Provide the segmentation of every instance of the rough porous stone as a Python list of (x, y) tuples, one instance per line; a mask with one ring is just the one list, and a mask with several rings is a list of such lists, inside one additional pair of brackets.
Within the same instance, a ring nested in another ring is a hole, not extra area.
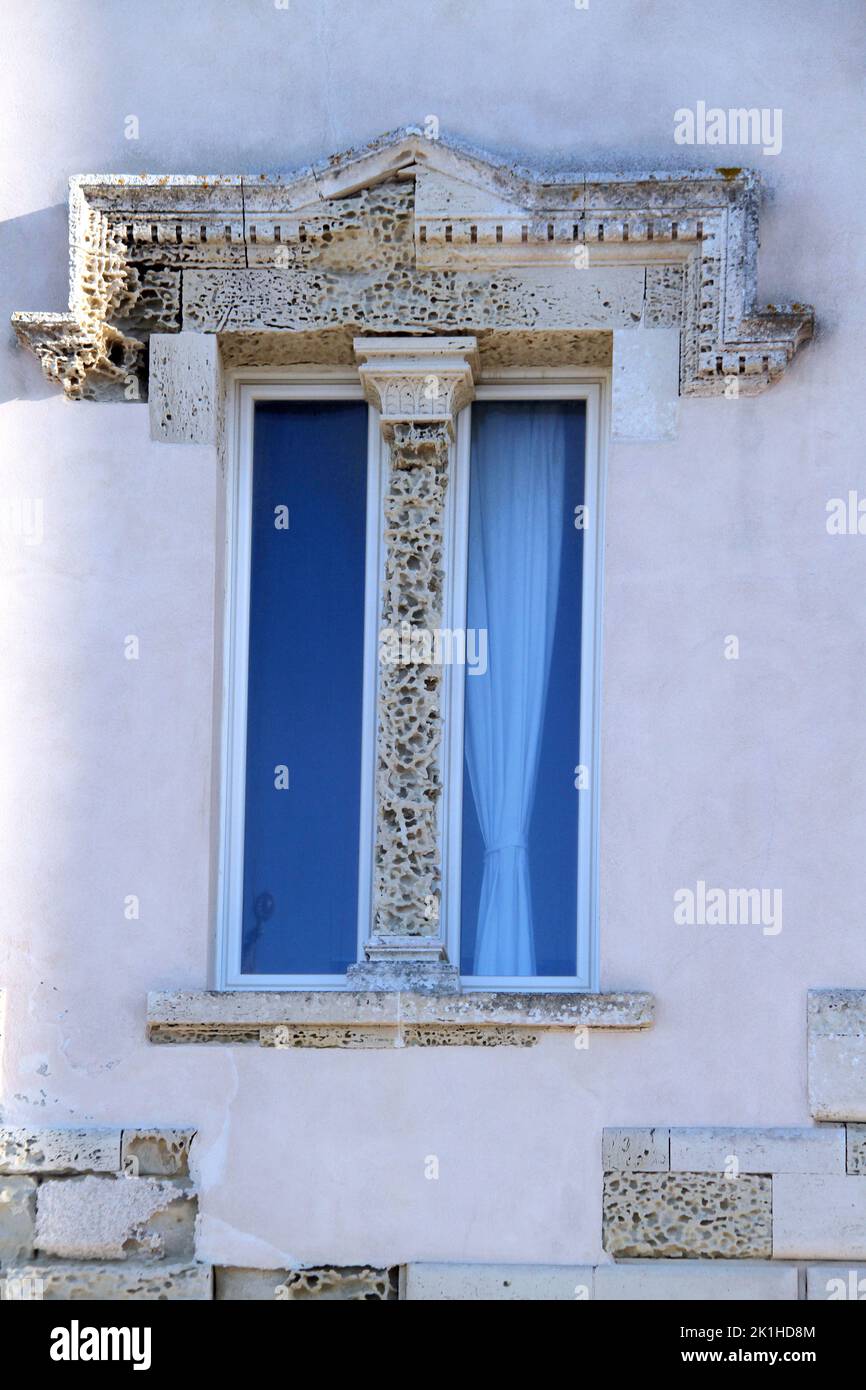
[(39, 1129), (20, 1126), (0, 1128), (0, 1173), (77, 1174), (92, 1172), (117, 1172), (120, 1166), (120, 1149), (121, 1133), (119, 1129), (49, 1128)]
[(327, 1267), (292, 1270), (275, 1290), (275, 1300), (280, 1301), (317, 1300), (322, 1301), (393, 1301), (396, 1297), (396, 1278), (389, 1270), (363, 1266)]
[(798, 1269), (793, 1266), (720, 1261), (702, 1262), (691, 1260), (653, 1260), (601, 1266), (595, 1269), (594, 1299), (601, 1301), (793, 1301), (798, 1299)]
[(843, 1127), (813, 1127), (737, 1128), (718, 1127), (696, 1128), (672, 1128), (670, 1132), (670, 1168), (672, 1172), (725, 1172), (731, 1158), (736, 1158), (740, 1173), (845, 1173), (845, 1131)]
[(396, 1273), (387, 1270), (360, 1267), (325, 1267), (303, 1270), (277, 1269), (266, 1270), (236, 1267), (215, 1267), (215, 1299), (220, 1300), (294, 1301), (309, 1299), (328, 1301), (390, 1301), (396, 1299)]
[[(803, 305), (757, 307), (758, 181), (750, 170), (620, 176), (527, 174), (489, 160), (441, 134), (435, 141), (408, 127), (304, 172), (298, 178), (147, 176), (73, 179), (70, 190), (70, 304), (66, 313), (13, 315), (18, 338), (40, 356), (45, 373), (71, 396), (137, 399), (146, 392), (149, 335), (191, 330), (258, 338), (254, 350), (261, 364), (264, 340), (300, 332), (319, 340), (341, 333), (517, 331), (573, 335), (579, 330), (679, 327), (681, 393), (721, 395), (732, 375), (745, 396), (775, 381), (812, 330), (812, 314)], [(326, 341), (306, 361), (331, 361), (336, 347)]]
[(664, 1128), (603, 1129), (602, 1142), (603, 1169), (608, 1171), (666, 1172), (669, 1168), (669, 1130)]
[(811, 1115), (818, 1120), (835, 1120), (866, 1121), (866, 990), (839, 989), (835, 990), (811, 990), (808, 995), (807, 1018), (807, 1036), (808, 1090)]
[(179, 1129), (123, 1130), (121, 1145), (121, 1166), (125, 1176), (184, 1177), (188, 1175), (189, 1150), (196, 1131)]
[(33, 1253), (36, 1183), (34, 1179), (24, 1176), (0, 1176), (0, 1265), (31, 1258)]
[(152, 333), (149, 342), (149, 409), (151, 437), (161, 442), (177, 443), (216, 444), (219, 425), (219, 409), (221, 393), (221, 368), (217, 336), (185, 332), (172, 334)]
[(41, 1279), (41, 1297), (48, 1301), (208, 1301), (212, 1298), (212, 1271), (210, 1266), (201, 1264), (160, 1264), (138, 1265), (130, 1263), (102, 1264), (98, 1263), (36, 1264), (11, 1267), (4, 1272), (7, 1277), (35, 1287)]
[(148, 1037), (155, 1042), (253, 1043), (266, 1046), (359, 1047), (394, 1047), (437, 1044), (478, 1045), (498, 1041), (516, 1044), (531, 1042), (547, 1029), (603, 1028), (641, 1029), (653, 1026), (654, 998), (646, 993), (593, 994), (468, 991), (457, 994), (381, 990), (366, 992), (347, 990), (320, 991), (251, 991), (159, 992), (148, 994)]
[(186, 1260), (194, 1254), (196, 1199), (189, 1186), (150, 1178), (92, 1177), (46, 1180), (39, 1187), (34, 1247), (45, 1257), (104, 1260), (151, 1259)]
[(846, 1128), (847, 1132), (847, 1173), (854, 1175), (866, 1175), (866, 1125), (849, 1124)]
[(773, 1179), (773, 1253), (776, 1258), (833, 1260), (838, 1259), (866, 1260), (866, 1179), (860, 1176), (820, 1176), (780, 1174)]
[(573, 1266), (501, 1264), (411, 1263), (401, 1270), (400, 1298), (409, 1301), (548, 1301), (553, 1300), (572, 1301), (592, 1298), (593, 1272), (592, 1266)]
[(813, 1265), (808, 1266), (806, 1272), (806, 1299), (812, 1301), (866, 1301), (866, 1264), (857, 1265), (847, 1261), (846, 1263)]
[(770, 1258), (772, 1252), (771, 1179), (747, 1174), (733, 1180), (700, 1174), (607, 1173), (604, 1180), (603, 1221), (605, 1250), (619, 1258)]

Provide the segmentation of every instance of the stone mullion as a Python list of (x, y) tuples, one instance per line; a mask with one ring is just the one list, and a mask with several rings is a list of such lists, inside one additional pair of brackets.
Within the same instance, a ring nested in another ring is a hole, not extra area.
[(357, 981), (388, 987), (433, 981), (437, 988), (457, 988), (459, 972), (448, 963), (440, 912), (442, 894), (439, 808), (441, 795), (442, 669), (435, 659), (434, 636), (444, 623), (444, 530), (450, 454), (456, 414), (472, 397), (477, 347), (473, 338), (360, 338), (354, 343), (367, 399), (380, 411), (382, 433), (389, 444), (390, 474), (384, 505), (384, 560), (377, 703), (374, 872), (371, 935), (365, 946), (367, 960), (349, 971)]
[(395, 424), (390, 446), (390, 486), (385, 501), (385, 564), (382, 624), (398, 651), (398, 660), (387, 659), (388, 643), (380, 644), (377, 750), (376, 755), (377, 809), (375, 868), (374, 942), (370, 954), (390, 953), (389, 946), (403, 954), (408, 947), (384, 938), (418, 937), (417, 947), (436, 943), (434, 950), (417, 952), (439, 958), (440, 859), (437, 816), (440, 793), (439, 754), (441, 739), (441, 666), (423, 660), (425, 633), (431, 636), (442, 624), (444, 513), (448, 476), (449, 432), (446, 424), (423, 425)]

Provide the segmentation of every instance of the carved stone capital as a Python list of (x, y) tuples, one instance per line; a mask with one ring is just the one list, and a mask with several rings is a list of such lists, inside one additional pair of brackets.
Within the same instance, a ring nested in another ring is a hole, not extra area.
[[(386, 439), (392, 439), (395, 425), (445, 425), (453, 438), (455, 415), (474, 398), (474, 382), (478, 369), (478, 347), (475, 337), (426, 338), (422, 337), (355, 338), (354, 348), (359, 364), (359, 375), (368, 401), (380, 411), (382, 432)], [(409, 437), (404, 435), (404, 443), (408, 445)]]

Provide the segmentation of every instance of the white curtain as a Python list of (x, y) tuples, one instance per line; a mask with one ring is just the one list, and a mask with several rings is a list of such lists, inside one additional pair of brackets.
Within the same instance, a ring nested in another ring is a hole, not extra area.
[(527, 839), (534, 800), (557, 606), (564, 518), (565, 464), (565, 430), (562, 412), (555, 403), (523, 403), (521, 407), (486, 404), (474, 429), (470, 475), (470, 520), (467, 627), (488, 632), (488, 668), (486, 674), (466, 676), (466, 761), (485, 852), (474, 962), (474, 974), (514, 976), (535, 974), (535, 955)]

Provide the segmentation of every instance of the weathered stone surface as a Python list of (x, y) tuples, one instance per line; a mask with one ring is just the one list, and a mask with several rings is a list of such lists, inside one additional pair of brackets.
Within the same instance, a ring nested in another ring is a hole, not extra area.
[(599, 1301), (781, 1301), (798, 1299), (798, 1272), (796, 1267), (738, 1261), (653, 1260), (601, 1266), (595, 1269), (595, 1299)]
[(811, 1114), (818, 1120), (866, 1121), (866, 990), (813, 990), (809, 992), (807, 1013), (808, 1063), (808, 1089)]
[(672, 1128), (670, 1132), (670, 1171), (725, 1173), (732, 1157), (736, 1159), (739, 1173), (845, 1173), (845, 1132), (843, 1127), (823, 1128), (813, 1126), (798, 1128)]
[(391, 1301), (397, 1298), (396, 1274), (388, 1270), (359, 1267), (323, 1267), (299, 1270), (267, 1270), (233, 1267), (216, 1267), (215, 1272), (215, 1299), (222, 1300), (293, 1301), (313, 1299), (324, 1301)]
[(866, 1301), (866, 1264), (857, 1265), (849, 1263), (812, 1265), (806, 1268), (806, 1299), (812, 1301)]
[(290, 1271), (282, 1284), (278, 1286), (275, 1295), (278, 1301), (315, 1300), (326, 1301), (393, 1301), (396, 1297), (395, 1281), (388, 1270), (368, 1267), (332, 1267), (328, 1266)]
[(36, 1183), (34, 1179), (24, 1176), (0, 1176), (0, 1265), (31, 1258), (33, 1251)]
[(327, 991), (257, 991), (155, 992), (148, 995), (148, 1037), (155, 1042), (247, 1042), (272, 1046), (318, 1046), (372, 1047), (434, 1044), (446, 1036), (469, 1045), (483, 1044), (488, 1030), (507, 1030), (514, 1041), (551, 1029), (598, 1028), (641, 1029), (653, 1025), (654, 997), (645, 993), (598, 994), (516, 993), (483, 990), (437, 995), (424, 992), (331, 990)]
[(409, 1301), (515, 1301), (584, 1300), (592, 1297), (593, 1271), (592, 1266), (572, 1266), (501, 1264), (411, 1263), (401, 1270), (400, 1298)]
[(216, 444), (221, 393), (221, 370), (218, 342), (216, 336), (187, 332), (173, 334), (153, 333), (149, 341), (149, 408), (151, 437), (161, 442), (179, 443)]
[(604, 1129), (602, 1139), (603, 1169), (607, 1171), (665, 1172), (669, 1170), (669, 1130), (665, 1128), (626, 1128), (622, 1129)]
[(146, 1130), (123, 1130), (121, 1145), (121, 1167), (126, 1176), (184, 1177), (188, 1175), (189, 1150), (196, 1131), (177, 1129), (162, 1129)]
[(847, 1172), (854, 1175), (859, 1174), (866, 1175), (866, 1125), (849, 1124), (846, 1128), (847, 1132)]
[(527, 176), (513, 167), (496, 166), (467, 148), (406, 129), (302, 173), (297, 179), (156, 176), (73, 179), (70, 194), (71, 289), (68, 313), (13, 315), (18, 337), (41, 357), (46, 373), (71, 395), (136, 399), (135, 383), (146, 389), (148, 335), (192, 329), (275, 338), (284, 330), (313, 334), (348, 328), (358, 332), (479, 332), (503, 328), (535, 333), (629, 327), (679, 327), (682, 394), (723, 394), (728, 376), (736, 377), (741, 395), (763, 389), (778, 377), (812, 329), (812, 312), (800, 305), (756, 309), (757, 179), (749, 170), (644, 176)]
[(49, 1128), (41, 1129), (22, 1126), (0, 1128), (0, 1173), (26, 1173), (49, 1174), (98, 1172), (117, 1172), (120, 1166), (120, 1129)]
[(833, 1260), (838, 1259), (866, 1260), (866, 1179), (859, 1176), (821, 1176), (781, 1174), (773, 1178), (773, 1253), (776, 1258)]
[(41, 1279), (41, 1297), (48, 1301), (209, 1301), (212, 1297), (212, 1271), (210, 1266), (201, 1264), (176, 1264), (166, 1263), (142, 1265), (131, 1263), (102, 1264), (94, 1262), (61, 1264), (38, 1263), (11, 1267), (5, 1271), (6, 1277), (32, 1285)]
[(48, 1180), (40, 1184), (34, 1246), (45, 1257), (104, 1260), (149, 1259), (185, 1260), (194, 1254), (196, 1199), (190, 1188), (170, 1181), (120, 1176)]
[(759, 1176), (743, 1175), (732, 1181), (715, 1175), (634, 1173), (612, 1174), (605, 1174), (603, 1212), (604, 1248), (619, 1258), (738, 1258), (767, 1259), (772, 1255), (771, 1179)]

